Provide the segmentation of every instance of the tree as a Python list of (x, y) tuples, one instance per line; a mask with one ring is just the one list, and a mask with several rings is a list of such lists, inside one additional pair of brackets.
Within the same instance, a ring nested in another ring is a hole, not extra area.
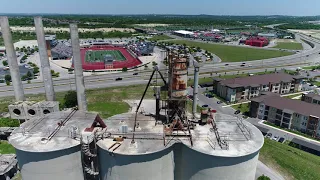
[(8, 64), (7, 60), (6, 60), (2, 62), (3, 64), (3, 66), (8, 66)]
[(19, 51), (20, 50), (19, 47), (16, 47), (16, 51)]
[(27, 75), (23, 75), (21, 78), (22, 81), (24, 81), (28, 79), (28, 76)]
[(68, 91), (64, 98), (64, 106), (67, 108), (71, 108), (77, 106), (77, 95), (76, 91)]
[(35, 74), (39, 73), (39, 67), (34, 67), (33, 72), (33, 74)]
[(10, 85), (10, 81), (6, 81), (6, 85), (9, 86)]
[(6, 76), (5, 74), (5, 80), (10, 82), (11, 80), (11, 75), (7, 74)]
[(258, 178), (257, 180), (271, 180), (268, 176), (263, 175), (259, 177)]
[(29, 70), (26, 75), (27, 75), (28, 78), (31, 78), (32, 76), (32, 74)]
[(1, 53), (0, 53), (0, 57), (5, 56)]
[(37, 45), (34, 49), (37, 53), (39, 50)]
[(154, 66), (158, 65), (154, 60), (152, 63), (153, 67)]
[(127, 72), (128, 68), (127, 70), (127, 67), (123, 67), (122, 70), (122, 72)]
[(72, 74), (73, 73), (73, 69), (71, 68), (69, 68), (68, 71), (69, 74)]

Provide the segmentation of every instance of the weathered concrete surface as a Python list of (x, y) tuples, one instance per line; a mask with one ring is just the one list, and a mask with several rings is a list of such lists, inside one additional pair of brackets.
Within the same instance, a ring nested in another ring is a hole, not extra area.
[(35, 17), (34, 20), (35, 25), (39, 51), (40, 58), (41, 64), (41, 68), (43, 77), (43, 81), (45, 86), (46, 100), (49, 101), (55, 101), (55, 96), (52, 77), (51, 71), (46, 44), (44, 29), (41, 17)]
[(79, 39), (78, 28), (76, 24), (70, 24), (70, 33), (71, 37), (73, 54), (73, 58), (75, 73), (76, 88), (77, 92), (77, 97), (79, 110), (86, 111), (87, 111), (87, 105), (85, 91), (84, 80), (83, 73), (82, 62), (80, 54), (80, 44)]
[(21, 80), (20, 73), (20, 72), (17, 59), (16, 52), (13, 45), (11, 32), (10, 29), (8, 19), (6, 16), (2, 16), (1, 18), (0, 16), (0, 20), (2, 35), (4, 42), (7, 54), (8, 63), (10, 68), (10, 73), (14, 90), (14, 94), (17, 102), (18, 101), (24, 101), (25, 99), (24, 92)]
[(84, 180), (81, 160), (80, 145), (67, 149), (57, 151), (49, 152), (29, 152), (16, 149), (17, 159), (18, 157), (18, 163), (21, 170), (22, 179), (25, 180)]

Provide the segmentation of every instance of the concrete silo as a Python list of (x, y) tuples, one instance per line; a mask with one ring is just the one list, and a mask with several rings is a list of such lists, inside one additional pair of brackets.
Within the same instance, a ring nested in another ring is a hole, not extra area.
[(25, 180), (74, 180), (79, 180), (84, 179), (82, 164), (81, 149), (81, 142), (80, 140), (82, 132), (85, 128), (91, 127), (91, 125), (97, 117), (97, 114), (91, 113), (86, 113), (82, 111), (71, 110), (69, 111), (64, 111), (48, 114), (42, 117), (35, 118), (24, 123), (18, 128), (14, 130), (9, 138), (9, 142), (15, 147), (19, 166), (21, 170), (22, 178)]

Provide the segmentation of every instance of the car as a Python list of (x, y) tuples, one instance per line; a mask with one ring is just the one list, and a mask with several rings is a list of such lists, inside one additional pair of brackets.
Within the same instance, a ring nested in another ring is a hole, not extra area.
[(133, 75), (138, 75), (138, 73), (133, 73)]
[(119, 77), (115, 79), (115, 81), (119, 81), (123, 79)]
[(240, 110), (236, 110), (234, 113), (235, 115), (236, 113), (236, 115), (240, 113)]
[(248, 67), (252, 67), (252, 65), (248, 65)]
[(206, 97), (211, 98), (213, 98), (213, 95), (209, 94), (206, 94)]
[(228, 66), (230, 64), (225, 64), (225, 66)]
[(279, 137), (280, 136), (274, 136), (272, 139), (272, 140), (277, 141), (278, 141)]
[(245, 62), (241, 64), (247, 64)]
[(246, 65), (242, 64), (239, 66), (243, 67)]
[(193, 95), (188, 95), (187, 97), (191, 99), (193, 99)]
[(203, 108), (207, 108), (209, 106), (207, 105), (202, 105)]
[(306, 55), (306, 57), (309, 57), (309, 55)]
[(217, 104), (221, 104), (222, 102), (221, 101), (217, 101)]
[(285, 138), (281, 137), (282, 138), (279, 138), (278, 142), (282, 143), (285, 142)]
[(272, 137), (272, 133), (267, 133), (266, 138), (271, 138)]

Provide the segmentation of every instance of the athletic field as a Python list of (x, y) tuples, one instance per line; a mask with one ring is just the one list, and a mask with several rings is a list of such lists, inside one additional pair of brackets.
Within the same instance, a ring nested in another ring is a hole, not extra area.
[(103, 62), (104, 60), (104, 56), (108, 54), (113, 56), (116, 61), (125, 61), (126, 59), (123, 55), (119, 50), (98, 50), (92, 51), (88, 50), (90, 51), (86, 51), (86, 59), (85, 57), (86, 62)]

